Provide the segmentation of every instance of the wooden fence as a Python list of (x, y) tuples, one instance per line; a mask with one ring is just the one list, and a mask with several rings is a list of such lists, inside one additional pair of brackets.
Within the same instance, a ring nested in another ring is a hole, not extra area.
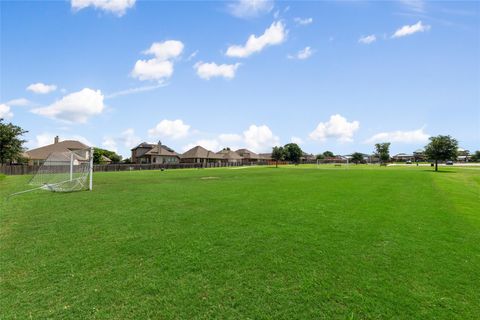
[[(228, 167), (247, 166), (251, 165), (240, 162), (216, 162), (214, 163), (186, 163), (164, 164), (114, 164), (94, 165), (94, 172), (107, 172), (126, 171), (149, 170), (174, 169), (208, 168), (223, 167)], [(36, 173), (40, 167), (40, 165), (0, 165), (0, 173), (8, 175), (24, 175)], [(255, 165), (271, 165), (275, 162), (267, 162), (258, 163)]]

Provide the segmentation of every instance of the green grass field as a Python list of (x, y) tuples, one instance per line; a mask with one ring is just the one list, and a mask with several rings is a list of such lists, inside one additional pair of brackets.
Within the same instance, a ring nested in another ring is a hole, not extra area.
[(4, 200), (6, 195), (26, 188), (27, 176), (0, 177), (0, 258), (1, 262), (0, 319), (345, 319), (479, 319), (480, 308), (480, 169), (442, 168), (438, 174), (425, 167), (393, 168), (301, 167), (151, 171), (95, 174), (94, 191), (62, 194), (38, 191)]

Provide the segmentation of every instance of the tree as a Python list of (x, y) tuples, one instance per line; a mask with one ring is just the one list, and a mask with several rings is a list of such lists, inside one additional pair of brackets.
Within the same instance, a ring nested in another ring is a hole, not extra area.
[(111, 151), (104, 149), (98, 148), (94, 148), (93, 161), (96, 164), (98, 164), (102, 162), (101, 158), (104, 156), (108, 158), (114, 162), (114, 163), (119, 162), (120, 162), (122, 157), (117, 154), (113, 151)]
[(4, 119), (0, 118), (0, 164), (11, 163), (17, 161), (24, 159), (23, 158), (22, 154), (24, 150), (23, 145), (26, 141), (20, 138), (23, 134), (28, 132), (20, 127), (12, 124), (13, 123), (3, 123)]
[(316, 157), (317, 160), (322, 160), (326, 157), (322, 154), (317, 154)]
[(298, 164), (303, 154), (303, 152), (299, 146), (295, 143), (289, 143), (284, 146), (285, 160), (293, 162), (297, 164)]
[(458, 142), (457, 140), (448, 135), (447, 136), (439, 135), (440, 136), (431, 137), (429, 138), (430, 142), (425, 148), (425, 154), (428, 159), (435, 161), (435, 171), (438, 171), (438, 161), (455, 160), (457, 156)]
[(351, 158), (352, 162), (354, 162), (356, 164), (363, 162), (364, 160), (363, 154), (358, 152), (356, 152), (352, 154)]
[(272, 150), (272, 160), (273, 158), (276, 162), (276, 166), (278, 169), (278, 161), (279, 161), (283, 160), (285, 155), (283, 147), (274, 146)]
[(324, 157), (329, 158), (333, 158), (334, 156), (333, 152), (329, 151), (326, 151), (323, 153)]
[(480, 161), (480, 150), (477, 150), (472, 156), (471, 154), (471, 158), (470, 156), (471, 161), (476, 162)]
[(381, 165), (383, 163), (389, 162), (388, 161), (390, 158), (389, 150), (390, 144), (389, 142), (385, 142), (383, 143), (379, 143), (375, 144), (376, 154), (379, 157)]

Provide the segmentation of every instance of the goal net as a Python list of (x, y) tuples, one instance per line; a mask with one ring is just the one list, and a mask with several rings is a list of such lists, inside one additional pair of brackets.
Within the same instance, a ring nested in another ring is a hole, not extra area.
[(51, 153), (38, 170), (36, 174), (32, 178), (29, 183), (31, 185), (41, 189), (57, 192), (68, 192), (84, 190), (91, 190), (92, 186), (93, 158), (92, 149), (80, 150), (60, 152), (55, 152)]

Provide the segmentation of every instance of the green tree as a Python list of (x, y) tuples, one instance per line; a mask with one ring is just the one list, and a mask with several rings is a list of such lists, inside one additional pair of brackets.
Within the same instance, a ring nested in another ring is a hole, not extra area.
[(475, 153), (471, 155), (470, 159), (472, 160), (470, 161), (476, 162), (480, 161), (480, 150), (476, 150), (478, 151), (475, 151)]
[(390, 144), (389, 142), (385, 142), (383, 143), (379, 143), (375, 144), (376, 155), (379, 157), (380, 161), (380, 163), (385, 163), (389, 161), (390, 157), (389, 150)]
[(425, 148), (425, 154), (428, 159), (435, 161), (435, 171), (438, 171), (438, 161), (455, 160), (457, 156), (458, 142), (457, 140), (448, 135), (447, 136), (439, 135), (440, 136), (430, 137), (430, 142)]
[(363, 154), (358, 152), (356, 152), (352, 154), (351, 158), (352, 162), (356, 163), (354, 164), (362, 163), (364, 160)]
[(115, 153), (115, 152), (104, 149), (98, 148), (94, 148), (93, 160), (94, 164), (98, 164), (102, 162), (101, 160), (102, 156), (104, 156), (108, 158), (114, 162), (114, 163), (119, 162), (121, 161), (122, 157)]
[(274, 146), (272, 150), (272, 160), (273, 158), (276, 162), (276, 167), (278, 167), (278, 161), (284, 160), (285, 154), (283, 147)]
[(22, 135), (28, 132), (20, 127), (12, 124), (13, 123), (4, 123), (4, 119), (0, 118), (0, 164), (10, 163), (23, 160), (22, 154), (24, 151), (23, 144), (27, 141), (20, 138)]
[(322, 160), (326, 157), (322, 154), (317, 154), (316, 157), (317, 160)]
[(333, 158), (334, 156), (333, 152), (329, 151), (326, 151), (323, 153), (324, 157), (329, 158)]
[(289, 143), (284, 146), (285, 159), (288, 161), (294, 162), (294, 163), (298, 164), (303, 154), (303, 152), (299, 146), (295, 143)]

